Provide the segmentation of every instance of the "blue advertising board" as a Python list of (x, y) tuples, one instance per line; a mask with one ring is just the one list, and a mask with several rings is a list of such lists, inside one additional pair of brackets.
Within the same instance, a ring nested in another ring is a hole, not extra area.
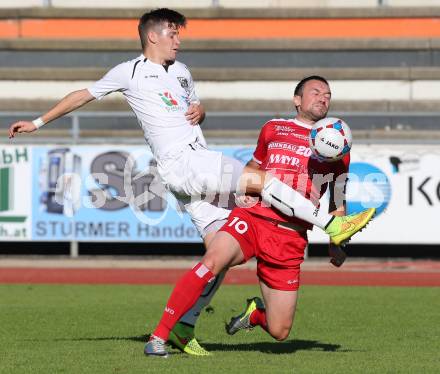
[[(0, 241), (49, 241), (156, 242), (196, 243), (202, 240), (181, 203), (165, 189), (158, 176), (154, 159), (146, 146), (82, 145), (62, 146), (58, 145), (30, 146), (3, 146), (0, 153)], [(397, 145), (356, 146), (352, 151), (349, 179), (346, 191), (348, 213), (356, 212), (371, 206), (377, 207), (378, 211), (375, 218), (368, 228), (353, 238), (352, 243), (377, 243), (440, 244), (438, 216), (440, 203), (440, 150), (437, 146)], [(211, 147), (245, 163), (252, 158), (253, 147), (237, 146)], [(309, 241), (324, 243), (329, 240), (321, 230), (315, 229), (309, 233)], [(411, 217), (424, 217), (417, 220)]]
[[(32, 186), (32, 239), (42, 241), (62, 241), (163, 242), (202, 242), (188, 215), (172, 194), (168, 193), (159, 180), (152, 155), (146, 146), (41, 146), (32, 148), (33, 153)], [(249, 148), (223, 147), (219, 150), (246, 163), (250, 158), (253, 150)]]

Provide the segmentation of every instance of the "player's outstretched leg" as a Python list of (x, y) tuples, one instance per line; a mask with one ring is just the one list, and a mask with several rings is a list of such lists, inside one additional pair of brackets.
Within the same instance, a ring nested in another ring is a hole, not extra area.
[(215, 276), (203, 263), (198, 263), (178, 281), (168, 301), (161, 319), (159, 323), (151, 336), (149, 341), (145, 347), (144, 351), (145, 355), (162, 356), (166, 355), (165, 343), (168, 339), (171, 331), (182, 316), (186, 312), (192, 307), (201, 294), (206, 285), (214, 280)]
[(226, 332), (230, 335), (232, 335), (241, 330), (247, 330), (252, 329), (255, 325), (251, 323), (251, 316), (255, 311), (264, 309), (264, 304), (262, 300), (258, 297), (253, 297), (255, 298), (248, 299), (245, 311), (236, 317), (232, 317), (231, 321), (225, 325)]
[(223, 271), (217, 275), (214, 282), (208, 284), (205, 288), (202, 294), (192, 308), (183, 316), (170, 333), (168, 341), (170, 343), (183, 352), (191, 355), (202, 356), (210, 355), (210, 352), (205, 349), (200, 345), (195, 336), (195, 326), (198, 318), (203, 308), (209, 304), (219, 287), (225, 275), (226, 271)]
[(344, 216), (336, 216), (329, 222), (325, 228), (325, 231), (330, 237), (331, 242), (336, 245), (342, 245), (348, 242), (354, 234), (362, 230), (369, 222), (373, 217), (376, 211), (376, 208), (369, 208), (359, 213), (355, 213), (350, 215)]
[(354, 234), (363, 229), (375, 213), (375, 208), (371, 208), (359, 213), (346, 216), (335, 217), (328, 213), (327, 209), (316, 207), (311, 201), (276, 178), (267, 178), (261, 191), (261, 195), (264, 203), (273, 206), (287, 216), (295, 216), (312, 224), (324, 230), (330, 237), (331, 242), (337, 245), (345, 244)]
[(158, 357), (167, 358), (168, 354), (165, 347), (165, 340), (162, 339), (153, 335), (152, 335), (147, 343), (145, 344), (144, 349), (144, 354), (150, 356), (154, 356)]

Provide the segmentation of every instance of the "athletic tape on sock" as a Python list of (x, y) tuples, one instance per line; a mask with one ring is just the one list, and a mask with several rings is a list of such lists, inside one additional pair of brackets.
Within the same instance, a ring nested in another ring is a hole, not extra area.
[(195, 273), (199, 278), (203, 278), (210, 270), (203, 264), (200, 264), (200, 266), (195, 272)]

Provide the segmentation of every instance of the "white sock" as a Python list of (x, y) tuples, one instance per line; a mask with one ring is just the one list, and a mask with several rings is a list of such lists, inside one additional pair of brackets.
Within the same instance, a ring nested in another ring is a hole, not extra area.
[(315, 225), (324, 230), (326, 226), (333, 217), (325, 209), (321, 209), (315, 206), (310, 200), (306, 198), (300, 193), (278, 179), (274, 177), (265, 182), (261, 195), (264, 203), (271, 205), (279, 210), (284, 214), (290, 216), (294, 216)]
[(203, 308), (208, 305), (222, 282), (226, 273), (226, 269), (216, 276), (215, 281), (207, 284), (203, 292), (192, 308), (188, 311), (181, 317), (179, 321), (190, 325), (195, 326), (197, 320)]

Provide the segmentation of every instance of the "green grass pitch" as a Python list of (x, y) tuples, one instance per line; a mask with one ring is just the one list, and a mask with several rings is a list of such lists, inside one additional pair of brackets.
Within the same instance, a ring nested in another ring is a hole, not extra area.
[(350, 287), (305, 286), (301, 288), (298, 308), (294, 327), (287, 342), (277, 343), (260, 329), (240, 333), (230, 338), (223, 329), (225, 320), (242, 311), (247, 297), (259, 294), (258, 288), (251, 286), (223, 286), (214, 299), (210, 313), (204, 312), (199, 320), (198, 335), (204, 346), (214, 354), (210, 357), (194, 358), (171, 349), (172, 355), (167, 359), (146, 357), (142, 354), (147, 332), (151, 332), (158, 320), (170, 291), (171, 286), (0, 285), (0, 373), (237, 373), (438, 373), (440, 369), (440, 300), (438, 288)]

